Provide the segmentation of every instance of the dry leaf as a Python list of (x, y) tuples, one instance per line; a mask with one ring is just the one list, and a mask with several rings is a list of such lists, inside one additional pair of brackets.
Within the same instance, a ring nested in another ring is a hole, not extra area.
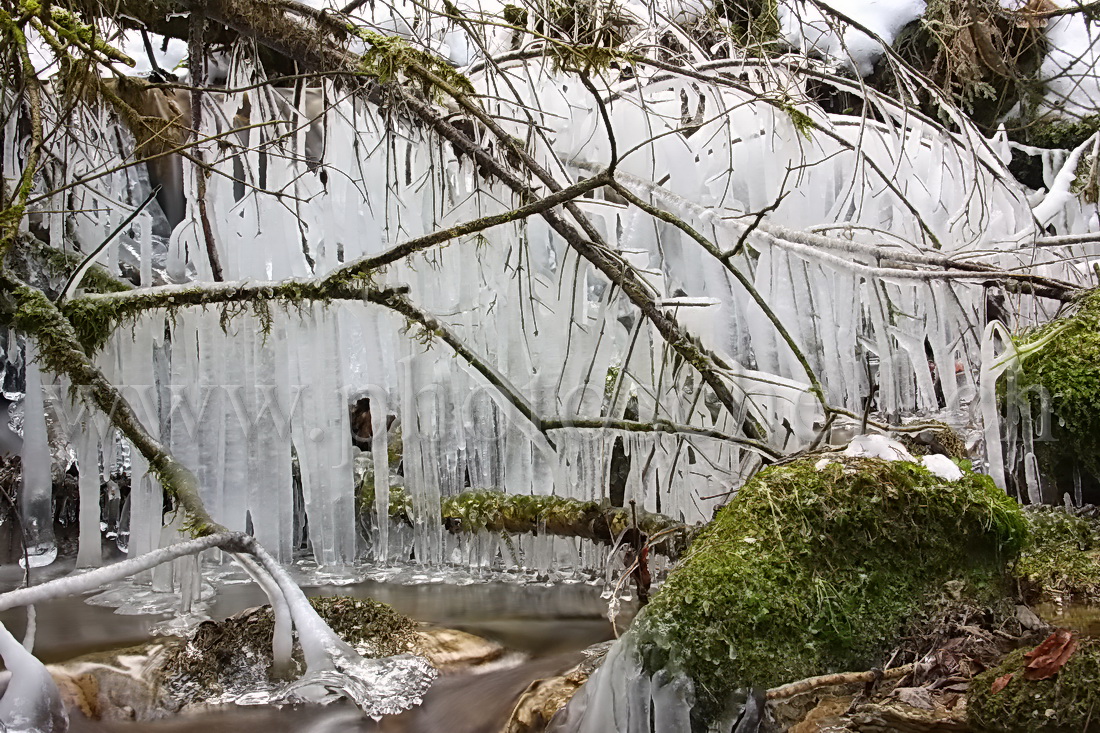
[(1056, 675), (1076, 650), (1078, 642), (1073, 633), (1067, 629), (1058, 629), (1036, 648), (1026, 653), (1025, 657), (1028, 661), (1024, 671), (1024, 678), (1030, 680), (1040, 680), (1047, 679)]
[(1015, 673), (1008, 673), (993, 681), (991, 688), (991, 693), (996, 694), (1005, 688), (1014, 676)]
[(1051, 0), (1029, 0), (1029, 2), (1016, 13), (1016, 27), (1021, 28), (1045, 28), (1048, 24), (1048, 19), (1042, 15), (1052, 11), (1058, 10), (1060, 7)]

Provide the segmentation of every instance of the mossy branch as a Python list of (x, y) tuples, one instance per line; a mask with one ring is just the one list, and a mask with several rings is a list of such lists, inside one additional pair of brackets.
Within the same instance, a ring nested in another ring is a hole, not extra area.
[[(630, 509), (612, 506), (604, 502), (590, 501), (558, 496), (515, 494), (489, 490), (470, 490), (442, 499), (441, 515), (444, 526), (452, 533), (474, 533), (481, 532), (543, 535), (587, 539), (604, 545), (614, 545), (626, 530), (636, 525)], [(637, 529), (646, 537), (653, 540), (650, 549), (674, 560), (683, 555), (700, 527), (682, 522), (661, 514), (636, 510)], [(412, 524), (412, 503), (400, 487), (390, 487), (389, 515), (391, 519)], [(359, 496), (362, 507), (374, 507), (373, 487), (366, 487)]]

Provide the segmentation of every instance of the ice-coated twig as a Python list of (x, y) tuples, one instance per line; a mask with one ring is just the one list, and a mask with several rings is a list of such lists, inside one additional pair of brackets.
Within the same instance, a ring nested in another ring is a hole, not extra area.
[(161, 548), (141, 556), (79, 574), (51, 580), (34, 586), (12, 590), (0, 595), (0, 611), (47, 601), (62, 597), (77, 595), (97, 588), (107, 583), (123, 579), (179, 558), (216, 547), (230, 552), (239, 551), (248, 551), (247, 546), (251, 544), (251, 537), (242, 533), (225, 532), (206, 536)]
[(9, 674), (6, 688), (0, 698), (0, 730), (40, 733), (63, 733), (68, 727), (68, 718), (56, 684), (44, 665), (18, 642), (1, 622), (0, 624), (0, 653)]
[(290, 671), (293, 640), (293, 621), (285, 594), (271, 576), (251, 555), (243, 553), (234, 553), (233, 557), (263, 589), (272, 607), (274, 619), (274, 626), (272, 642), (273, 658), (272, 672), (274, 676), (281, 676)]
[[(168, 546), (109, 566), (0, 594), (0, 611), (82, 593), (188, 555), (217, 547), (235, 556), (267, 592), (276, 616), (276, 633), (272, 643), (276, 665), (289, 666), (289, 620), (296, 628), (307, 666), (304, 678), (287, 686), (285, 693), (290, 699), (320, 701), (332, 700), (334, 689), (339, 689), (371, 717), (397, 712), (417, 702), (435, 678), (435, 670), (424, 658), (408, 655), (382, 660), (365, 660), (327, 625), (286, 570), (249, 535), (237, 532), (222, 532)], [(49, 677), (43, 666), (4, 629), (0, 635), (0, 653), (13, 673), (22, 683), (0, 698), (0, 722), (9, 723), (5, 716), (20, 715), (19, 710), (48, 711), (57, 707), (51, 700), (57, 689), (43, 682), (37, 670)], [(38, 681), (24, 685), (22, 680)]]

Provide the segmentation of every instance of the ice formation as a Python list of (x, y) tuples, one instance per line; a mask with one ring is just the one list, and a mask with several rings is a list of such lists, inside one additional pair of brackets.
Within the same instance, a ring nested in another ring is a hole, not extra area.
[[(470, 364), (440, 338), (415, 339), (405, 318), (380, 304), (352, 301), (239, 310), (188, 308), (149, 312), (116, 334), (96, 360), (140, 413), (143, 423), (199, 474), (205, 505), (229, 529), (252, 532), (280, 561), (289, 562), (305, 540), (316, 564), (339, 569), (365, 556), (438, 565), (455, 559), (455, 546), (438, 521), (440, 500), (470, 487), (603, 500), (616, 441), (631, 459), (625, 499), (690, 522), (708, 517), (721, 494), (759, 466), (760, 451), (789, 452), (809, 444), (825, 416), (809, 388), (809, 365), (831, 406), (860, 412), (873, 379), (886, 416), (943, 411), (955, 416), (976, 394), (985, 289), (963, 272), (937, 276), (947, 258), (1080, 280), (1061, 247), (1030, 248), (1038, 233), (1027, 191), (1013, 182), (997, 149), (968, 126), (958, 135), (868, 92), (882, 122), (825, 113), (799, 91), (806, 77), (746, 60), (724, 62), (740, 81), (706, 84), (654, 71), (627, 79), (605, 76), (600, 91), (616, 133), (619, 185), (702, 231), (726, 257), (727, 266), (680, 230), (604, 193), (576, 201), (609, 246), (634, 268), (656, 302), (714, 356), (740, 411), (722, 410), (693, 369), (685, 369), (623, 294), (538, 217), (507, 223), (409, 257), (374, 275), (374, 287), (408, 287), (407, 298), (481, 360)], [(516, 198), (422, 128), (386, 116), (326, 84), (305, 90), (298, 112), (278, 90), (249, 91), (251, 115), (291, 121), (233, 133), (241, 153), (209, 157), (223, 174), (208, 178), (207, 207), (226, 280), (244, 284), (316, 277), (420, 235), (516, 206)], [(521, 139), (536, 124), (530, 152), (543, 166), (576, 180), (600, 171), (610, 162), (611, 146), (598, 107), (574, 75), (515, 60), (470, 76), (506, 129)], [(194, 166), (185, 166), (183, 220), (169, 232), (155, 206), (141, 213), (99, 260), (112, 271), (124, 268), (131, 252), (144, 288), (170, 278), (209, 280), (211, 271), (194, 196)], [(408, 490), (416, 522), (408, 531), (375, 521), (372, 535), (359, 530), (347, 405), (369, 394), (378, 428), (393, 414), (402, 430), (402, 476), (392, 476), (387, 430), (373, 431), (374, 516), (387, 517), (391, 479)], [(144, 172), (124, 169), (76, 189), (68, 226), (84, 248), (98, 243), (149, 190)], [(119, 539), (134, 555), (163, 545), (160, 489), (135, 450), (127, 535)], [(598, 568), (602, 552), (564, 539), (524, 538), (516, 554), (484, 546), (507, 566)], [(86, 168), (110, 167), (132, 143), (106, 112), (86, 111), (86, 129), (118, 132), (95, 147), (72, 145), (70, 155)], [(243, 93), (205, 94), (204, 134), (223, 133), (246, 108)], [(1037, 203), (1050, 227), (1067, 227), (1065, 196)], [(233, 63), (229, 86), (245, 86), (261, 72), (242, 58)], [(631, 419), (669, 424), (671, 432), (638, 432), (618, 426), (630, 410)], [(1023, 299), (1017, 312), (1024, 323), (1048, 318), (1041, 300)], [(96, 563), (91, 514), (84, 521), (82, 564)], [(102, 444), (87, 435), (76, 447), (93, 466)], [(768, 100), (780, 88), (807, 120)], [(51, 234), (65, 229), (57, 214), (48, 214)], [(772, 318), (786, 325), (790, 342), (779, 336)], [(756, 227), (754, 212), (771, 210)]]
[(0, 623), (0, 653), (7, 669), (0, 674), (0, 682), (5, 683), (0, 699), (0, 727), (7, 733), (63, 733), (68, 727), (68, 718), (55, 682), (43, 664), (21, 645), (4, 626)]
[(26, 347), (26, 399), (24, 404), (23, 439), (21, 458), (23, 468), (20, 492), (20, 518), (26, 543), (25, 556), (20, 562), (33, 568), (53, 563), (57, 555), (53, 523), (53, 483), (51, 471), (52, 459), (46, 425), (41, 372), (32, 340)]
[[(791, 46), (803, 52), (813, 52), (833, 61), (851, 65), (860, 76), (869, 76), (874, 70), (875, 63), (885, 52), (883, 44), (891, 45), (904, 27), (922, 16), (926, 6), (925, 0), (831, 0), (827, 2), (796, 0), (785, 0), (778, 5), (782, 36)], [(841, 17), (852, 19), (873, 36), (843, 21)]]
[(853, 439), (843, 453), (850, 457), (866, 457), (892, 461), (899, 460), (912, 462), (916, 460), (903, 445), (882, 435), (861, 435)]
[[(507, 49), (511, 35), (492, 25), (477, 42), (414, 2), (370, 10), (373, 27), (403, 36), (465, 68), (486, 113), (564, 186), (601, 173), (614, 163), (616, 191), (601, 185), (575, 202), (569, 221), (582, 218), (598, 256), (586, 258), (541, 216), (513, 220), (412, 253), (373, 273), (362, 299), (149, 310), (115, 333), (95, 362), (133, 406), (145, 428), (199, 475), (203, 502), (219, 524), (255, 537), (282, 564), (304, 549), (316, 565), (335, 574), (359, 560), (524, 568), (545, 575), (602, 568), (606, 555), (597, 547), (553, 537), (453, 539), (440, 523), (441, 499), (471, 488), (605, 500), (617, 444), (629, 459), (623, 499), (688, 522), (703, 520), (762, 460), (809, 446), (826, 422), (824, 405), (858, 416), (875, 387), (878, 412), (891, 421), (920, 412), (960, 422), (981, 388), (988, 404), (998, 356), (986, 322), (987, 272), (1027, 272), (1080, 284), (1092, 275), (1075, 266), (1097, 246), (1056, 237), (1094, 229), (1095, 207), (1069, 194), (1078, 158), (1045, 154), (1046, 194), (1025, 190), (1006, 169), (1013, 149), (1005, 139), (987, 139), (958, 114), (948, 126), (811, 64), (771, 64), (748, 56), (714, 59), (680, 75), (640, 62), (627, 74), (613, 65), (583, 80), (554, 63), (511, 57), (486, 66), (479, 54)], [(136, 279), (143, 291), (171, 295), (198, 283), (230, 291), (326, 277), (357, 260), (466, 221), (510, 212), (526, 201), (422, 124), (321, 80), (298, 95), (257, 85), (264, 72), (243, 52), (227, 65), (227, 92), (204, 93), (200, 151), (214, 174), (184, 161), (178, 224), (155, 204), (139, 214), (97, 258), (111, 272)], [(90, 252), (161, 182), (123, 164), (135, 144), (128, 130), (106, 109), (80, 109), (58, 124), (61, 166), (47, 168), (51, 190), (35, 212), (54, 246)], [(624, 669), (624, 679), (591, 686), (591, 709), (616, 710), (645, 702), (623, 730), (682, 729), (692, 693), (665, 672), (646, 677), (623, 644), (603, 669)], [(179, 540), (178, 517), (164, 517), (162, 491), (139, 452), (131, 449), (132, 488), (117, 540), (133, 557)], [(863, 74), (882, 49), (864, 33), (786, 16), (791, 40), (833, 58), (843, 49)], [(44, 404), (29, 368), (24, 501), (31, 523), (40, 514)], [(363, 395), (372, 399), (373, 505), (361, 506), (347, 406)], [(114, 435), (87, 419), (72, 428), (89, 498), (94, 474), (114, 463)], [(914, 2), (833, 3), (888, 40), (922, 9)], [(701, 12), (698, 2), (625, 6), (641, 23), (636, 47)], [(307, 698), (322, 695), (337, 671), (371, 684), (379, 668), (326, 662), (317, 646), (315, 675), (289, 691)], [(142, 568), (140, 583), (198, 598), (197, 567), (180, 557), (170, 569)], [(813, 102), (810, 84), (862, 97), (868, 114), (830, 114)], [(1014, 294), (1010, 313), (1021, 325), (1047, 320), (1053, 307), (1044, 299)], [(99, 533), (90, 510), (81, 516), (81, 565), (98, 563)], [(224, 282), (215, 285), (197, 196), (199, 175)], [(852, 443), (856, 454), (912, 456), (873, 436)], [(387, 523), (397, 483), (408, 498), (411, 528)], [(597, 258), (637, 277), (632, 294), (612, 283)], [(4, 158), (17, 160), (15, 115), (8, 115)], [(390, 415), (401, 429), (400, 475), (391, 456)], [(994, 476), (1001, 437), (987, 419)], [(669, 338), (654, 323), (661, 318), (686, 332)], [(949, 481), (953, 471), (940, 459), (925, 464)], [(362, 531), (356, 512), (374, 513), (373, 531)], [(472, 13), (499, 11), (487, 3), (461, 6)], [(647, 206), (670, 212), (678, 222), (654, 218)], [(630, 297), (654, 304), (647, 320)]]
[[(645, 669), (637, 649), (638, 643), (635, 630), (630, 630), (612, 646), (599, 667), (571, 699), (566, 708), (554, 718), (548, 730), (552, 733), (602, 733), (613, 730), (622, 733), (649, 733), (653, 731), (685, 731), (698, 730), (690, 717), (695, 700), (693, 684), (688, 676), (664, 669), (654, 672)], [(739, 730), (735, 726), (742, 706), (749, 698), (746, 693), (740, 700), (732, 700), (728, 717), (714, 721), (706, 730), (710, 733)]]

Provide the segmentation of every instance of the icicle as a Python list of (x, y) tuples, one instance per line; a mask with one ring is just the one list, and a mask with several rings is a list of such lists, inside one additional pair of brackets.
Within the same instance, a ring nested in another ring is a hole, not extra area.
[(306, 512), (309, 519), (310, 541), (316, 561), (322, 566), (341, 566), (352, 562), (356, 556), (354, 496), (355, 489), (351, 457), (350, 428), (347, 401), (340, 382), (340, 346), (335, 315), (319, 305), (303, 313), (302, 321), (291, 321), (291, 342), (296, 344), (294, 379), (301, 385), (308, 385), (309, 389), (293, 419), (294, 444), (298, 453)]
[(372, 457), (374, 468), (374, 481), (375, 501), (373, 509), (374, 513), (374, 525), (376, 530), (374, 559), (376, 563), (384, 564), (388, 561), (389, 535), (390, 469), (388, 452), (389, 408), (388, 403), (382, 390), (377, 390), (371, 393), (372, 445)]
[(25, 354), (26, 386), (24, 408), (23, 441), (21, 457), (22, 475), (20, 499), (20, 514), (26, 545), (25, 549), (26, 557), (19, 560), (22, 566), (29, 562), (30, 567), (42, 567), (50, 564), (56, 559), (57, 549), (53, 529), (53, 515), (51, 457), (46, 422), (41, 373), (39, 368), (36, 344), (28, 337)]
[(79, 541), (77, 563), (77, 568), (96, 567), (102, 564), (102, 534), (100, 501), (101, 497), (100, 448), (98, 429), (92, 420), (87, 419), (82, 430), (78, 425), (74, 439), (79, 474), (78, 487), (80, 505), (79, 524)]
[[(153, 373), (153, 350), (158, 326), (163, 333), (163, 320), (155, 313), (147, 314), (134, 326), (132, 343), (127, 343), (120, 347), (122, 384), (127, 386), (131, 401), (143, 425), (154, 437), (159, 435), (160, 418), (156, 400), (155, 381)], [(129, 534), (127, 552), (132, 556), (142, 555), (158, 548), (160, 539), (163, 516), (163, 493), (159, 483), (150, 472), (148, 461), (136, 449), (131, 451), (131, 489), (129, 499)], [(116, 338), (130, 340), (130, 333), (121, 333)], [(152, 578), (146, 575), (141, 579), (147, 582)]]
[(243, 493), (247, 486), (248, 508), (255, 536), (280, 562), (287, 563), (292, 560), (293, 509), (293, 492), (291, 468), (291, 423), (303, 392), (290, 384), (286, 315), (281, 313), (272, 320), (269, 334), (259, 333), (258, 325), (246, 335), (249, 347), (247, 377), (242, 392), (249, 396), (248, 473), (243, 485), (234, 490)]

